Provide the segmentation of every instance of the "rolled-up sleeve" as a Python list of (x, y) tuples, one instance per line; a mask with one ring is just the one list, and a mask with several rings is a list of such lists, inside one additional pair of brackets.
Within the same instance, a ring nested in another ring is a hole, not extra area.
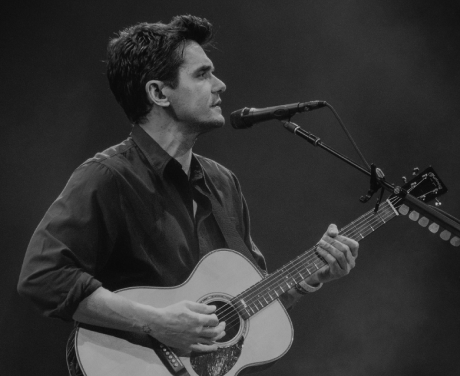
[(79, 167), (72, 175), (63, 191), (49, 209), (33, 234), (26, 252), (18, 284), (18, 292), (31, 300), (43, 315), (70, 321), (80, 302), (103, 284), (94, 277), (109, 257), (117, 236), (118, 223), (120, 216), (120, 200), (116, 182), (113, 173), (104, 165), (98, 162), (87, 162)]

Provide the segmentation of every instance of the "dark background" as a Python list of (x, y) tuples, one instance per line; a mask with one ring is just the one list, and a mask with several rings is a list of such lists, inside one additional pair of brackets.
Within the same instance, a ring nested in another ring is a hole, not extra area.
[[(65, 375), (65, 341), (72, 325), (39, 317), (31, 305), (16, 294), (16, 284), (23, 256), (32, 232), (53, 200), (57, 197), (73, 170), (89, 156), (127, 137), (130, 127), (108, 88), (103, 61), (108, 38), (121, 29), (139, 21), (169, 21), (173, 15), (190, 13), (208, 18), (215, 24), (217, 49), (208, 52), (217, 68), (216, 74), (228, 85), (223, 98), (223, 112), (228, 121), (230, 112), (243, 107), (262, 107), (321, 98), (332, 104), (347, 125), (367, 159), (382, 168), (390, 182), (401, 184), (401, 175), (410, 175), (412, 168), (433, 165), (450, 190), (443, 200), (442, 209), (460, 217), (460, 120), (460, 6), (458, 1), (328, 1), (112, 1), (65, 1), (15, 2), (3, 7), (0, 26), (1, 60), (1, 234), (0, 375)], [(460, 375), (459, 275), (460, 251), (405, 217), (394, 220), (362, 242), (356, 269), (347, 278), (325, 285), (321, 291), (305, 298), (290, 314), (296, 330), (292, 350), (263, 375)], [(372, 207), (375, 200), (363, 206), (357, 199), (368, 190), (368, 179), (355, 170), (285, 131), (279, 123), (271, 121), (240, 132), (229, 127), (201, 137), (195, 151), (217, 160), (237, 173), (252, 213), (253, 238), (266, 255), (271, 272), (314, 244), (332, 221), (342, 227)], [(356, 155), (331, 112), (325, 109), (297, 116), (294, 120), (328, 144), (358, 161)]]

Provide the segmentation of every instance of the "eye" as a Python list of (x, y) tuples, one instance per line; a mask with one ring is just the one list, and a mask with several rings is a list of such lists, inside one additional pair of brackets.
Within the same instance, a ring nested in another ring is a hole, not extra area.
[(206, 78), (206, 79), (211, 77), (213, 73), (213, 70), (209, 68), (204, 68), (206, 69), (202, 69), (197, 72), (197, 77), (202, 78)]

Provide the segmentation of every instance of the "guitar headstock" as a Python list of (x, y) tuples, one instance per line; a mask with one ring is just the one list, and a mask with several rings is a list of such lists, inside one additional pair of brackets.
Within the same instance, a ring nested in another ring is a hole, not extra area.
[[(432, 167), (429, 167), (422, 172), (419, 172), (417, 168), (413, 170), (415, 177), (405, 184), (402, 187), (411, 195), (426, 203), (436, 200), (436, 207), (441, 205), (437, 198), (447, 192), (447, 188), (436, 173)], [(405, 215), (409, 214), (409, 218), (414, 221), (416, 221), (423, 227), (427, 227), (432, 233), (436, 233), (441, 229), (440, 225), (435, 222), (430, 223), (430, 219), (424, 216), (421, 216), (416, 210), (410, 210), (409, 206), (403, 203), (403, 200), (396, 195), (393, 195), (389, 198), (395, 200), (394, 206), (400, 214)], [(452, 232), (444, 228), (440, 233), (440, 238), (446, 241), (450, 239), (450, 243), (454, 246), (460, 246), (460, 239), (457, 235), (452, 237)]]
[(446, 193), (448, 190), (444, 183), (441, 180), (432, 167), (431, 166), (427, 168), (422, 172), (419, 172), (418, 168), (415, 168), (413, 173), (414, 177), (410, 181), (405, 183), (402, 187), (409, 193), (413, 196), (426, 203), (436, 200), (439, 206), (441, 204), (437, 200), (438, 197)]

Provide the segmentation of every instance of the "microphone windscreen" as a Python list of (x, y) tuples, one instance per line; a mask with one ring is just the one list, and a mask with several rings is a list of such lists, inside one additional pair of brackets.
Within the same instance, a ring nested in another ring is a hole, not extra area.
[(243, 129), (251, 127), (252, 124), (247, 124), (244, 120), (243, 116), (243, 112), (248, 108), (242, 108), (244, 109), (237, 110), (231, 113), (230, 117), (230, 121), (233, 128), (238, 129)]

